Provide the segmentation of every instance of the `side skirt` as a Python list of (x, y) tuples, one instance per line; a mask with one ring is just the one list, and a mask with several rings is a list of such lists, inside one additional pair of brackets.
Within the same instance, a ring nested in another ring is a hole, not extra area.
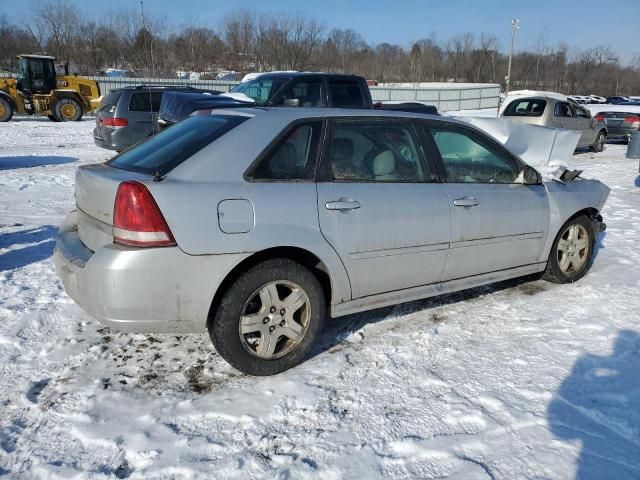
[(403, 290), (388, 292), (355, 299), (332, 306), (330, 313), (332, 317), (337, 317), (356, 313), (364, 311), (441, 295), (485, 285), (540, 272), (546, 268), (546, 261), (514, 268), (497, 271), (479, 275), (411, 288)]

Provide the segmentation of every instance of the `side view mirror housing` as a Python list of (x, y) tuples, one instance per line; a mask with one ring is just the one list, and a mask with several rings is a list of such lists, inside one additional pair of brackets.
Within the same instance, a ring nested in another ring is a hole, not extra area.
[(297, 98), (284, 98), (282, 102), (283, 106), (290, 107), (301, 107), (302, 105), (301, 99)]
[(530, 166), (526, 165), (523, 170), (522, 175), (523, 185), (536, 185), (542, 183), (542, 176), (537, 170)]

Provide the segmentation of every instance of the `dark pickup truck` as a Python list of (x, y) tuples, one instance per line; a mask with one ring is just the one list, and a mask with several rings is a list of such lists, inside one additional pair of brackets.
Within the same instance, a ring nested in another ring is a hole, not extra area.
[(437, 114), (435, 107), (414, 103), (387, 104), (373, 103), (367, 82), (364, 78), (356, 75), (302, 72), (274, 72), (261, 74), (236, 86), (227, 94), (215, 96), (200, 96), (178, 92), (165, 95), (160, 106), (158, 123), (161, 128), (171, 125), (185, 118), (194, 111), (203, 109), (226, 108), (241, 106), (274, 106), (360, 109), (407, 110), (419, 113)]

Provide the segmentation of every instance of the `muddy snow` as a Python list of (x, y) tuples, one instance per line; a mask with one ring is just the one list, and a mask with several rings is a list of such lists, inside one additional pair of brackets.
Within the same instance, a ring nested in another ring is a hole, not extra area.
[(79, 164), (105, 161), (111, 153), (93, 146), (92, 122), (54, 123), (44, 120), (20, 120), (0, 125), (0, 475), (21, 479), (56, 478), (224, 479), (245, 478), (355, 479), (398, 478), (507, 479), (639, 479), (640, 475), (640, 181), (637, 160), (625, 160), (626, 145), (609, 144), (603, 153), (578, 152), (570, 167), (584, 170), (583, 176), (601, 179), (612, 191), (602, 214), (609, 228), (599, 238), (594, 266), (585, 278), (573, 285), (556, 285), (533, 279), (519, 280), (329, 321), (317, 348), (303, 365), (272, 378), (253, 378), (237, 373), (216, 355), (206, 335), (179, 336), (125, 334), (110, 330), (87, 315), (68, 298), (55, 274), (51, 258), (59, 223), (73, 205), (74, 171)]

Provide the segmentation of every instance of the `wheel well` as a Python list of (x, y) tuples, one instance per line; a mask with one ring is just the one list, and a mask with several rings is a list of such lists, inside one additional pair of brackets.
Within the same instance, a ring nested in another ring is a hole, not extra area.
[(316, 255), (304, 249), (296, 247), (275, 247), (258, 252), (245, 259), (232, 269), (221, 283), (216, 292), (210, 307), (207, 322), (207, 327), (213, 318), (222, 298), (231, 285), (245, 272), (256, 265), (267, 260), (277, 258), (286, 258), (296, 262), (308, 268), (315, 276), (318, 280), (323, 290), (323, 292), (328, 306), (330, 304), (331, 296), (331, 283), (327, 267)]
[(12, 97), (7, 93), (3, 91), (0, 91), (0, 96), (8, 101), (11, 105), (14, 110), (18, 109)]
[(565, 223), (570, 220), (582, 215), (586, 215), (589, 219), (593, 220), (599, 213), (597, 209), (590, 207), (581, 210), (575, 213), (566, 220)]

